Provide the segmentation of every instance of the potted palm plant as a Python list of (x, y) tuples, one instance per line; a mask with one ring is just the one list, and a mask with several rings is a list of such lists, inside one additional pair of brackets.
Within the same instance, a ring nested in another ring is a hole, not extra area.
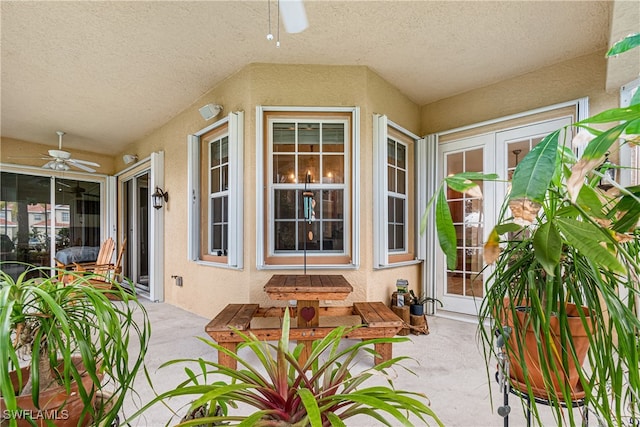
[[(16, 277), (4, 272), (0, 263), (0, 424), (11, 426), (52, 425), (59, 426), (83, 426), (98, 422), (109, 426), (118, 416), (126, 392), (130, 390), (146, 351), (150, 330), (145, 308), (116, 282), (112, 283), (111, 289), (96, 288), (90, 285), (91, 276), (73, 276), (66, 284), (55, 275), (50, 277), (51, 269), (25, 265), (25, 271)], [(110, 298), (116, 297), (122, 301), (114, 302)]]
[[(640, 418), (640, 245), (640, 186), (624, 187), (615, 182), (601, 186), (607, 167), (606, 156), (618, 141), (637, 144), (640, 131), (640, 90), (628, 108), (611, 109), (574, 124), (580, 138), (590, 140), (578, 159), (563, 137), (571, 129), (561, 129), (545, 137), (516, 167), (504, 205), (484, 247), (485, 262), (491, 270), (486, 293), (479, 309), (480, 325), (494, 324), (495, 328), (480, 327), (480, 335), (484, 344), (488, 370), (492, 364), (496, 341), (504, 342), (511, 367), (511, 382), (530, 401), (537, 417), (536, 401), (543, 401), (554, 408), (556, 419), (575, 423), (573, 412), (563, 413), (562, 403), (582, 398), (603, 423), (610, 425), (636, 424)], [(450, 269), (456, 265), (456, 234), (445, 196), (445, 187), (462, 192), (479, 191), (478, 181), (497, 180), (498, 176), (475, 173), (461, 173), (444, 179), (434, 200), (438, 237)], [(640, 44), (640, 34), (627, 37), (613, 48), (610, 54), (618, 54)], [(505, 337), (501, 331), (512, 331)], [(597, 130), (594, 125), (608, 129)]]
[[(341, 345), (343, 336), (351, 329), (339, 326), (322, 339), (313, 342), (312, 351), (304, 364), (298, 363), (303, 344), (289, 350), (289, 311), (285, 309), (281, 337), (276, 346), (236, 330), (245, 341), (238, 347), (250, 349), (257, 361), (250, 361), (208, 339), (200, 339), (217, 352), (223, 352), (237, 361), (239, 369), (233, 369), (205, 359), (175, 360), (166, 362), (163, 366), (179, 363), (188, 363), (185, 369), (188, 378), (174, 388), (159, 395), (129, 419), (133, 419), (160, 401), (166, 405), (171, 397), (192, 396), (193, 401), (179, 424), (168, 421), (166, 425), (187, 426), (233, 425), (258, 427), (277, 426), (307, 427), (344, 426), (344, 420), (357, 415), (371, 417), (377, 425), (427, 425), (429, 419), (442, 426), (440, 421), (427, 404), (424, 394), (394, 389), (389, 370), (408, 357), (397, 357), (360, 372), (355, 366), (362, 352), (373, 352), (370, 345), (377, 342), (402, 342), (408, 338), (380, 338), (361, 341), (346, 347)], [(374, 385), (364, 386), (365, 382), (373, 377), (387, 379), (389, 386)], [(232, 408), (238, 408), (237, 403), (246, 406), (234, 415), (230, 413)]]

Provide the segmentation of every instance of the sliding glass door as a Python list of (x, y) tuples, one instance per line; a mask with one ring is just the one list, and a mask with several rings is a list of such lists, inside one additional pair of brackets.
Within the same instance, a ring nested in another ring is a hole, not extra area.
[(0, 176), (0, 261), (3, 261), (2, 270), (16, 277), (25, 267), (17, 263), (26, 263), (41, 266), (52, 266), (55, 258), (63, 263), (79, 262), (95, 260), (100, 243), (103, 220), (103, 208), (101, 195), (102, 181), (93, 181), (66, 177), (60, 178), (49, 176), (3, 171)]

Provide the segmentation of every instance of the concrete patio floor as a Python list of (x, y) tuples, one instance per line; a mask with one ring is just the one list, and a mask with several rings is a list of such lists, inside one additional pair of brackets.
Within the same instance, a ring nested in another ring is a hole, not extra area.
[[(404, 355), (413, 358), (402, 363), (415, 374), (399, 369), (394, 384), (399, 389), (424, 393), (429, 398), (431, 407), (445, 426), (503, 426), (503, 419), (495, 412), (503, 400), (496, 382), (488, 380), (482, 356), (482, 351), (478, 344), (475, 324), (438, 317), (428, 317), (430, 335), (409, 335), (410, 341), (393, 345), (394, 356)], [(204, 327), (209, 320), (168, 304), (145, 302), (152, 324), (152, 338), (145, 361), (156, 392), (160, 393), (174, 387), (186, 378), (183, 365), (175, 365), (158, 369), (161, 364), (171, 359), (200, 357), (215, 361), (215, 351), (195, 337), (209, 338), (204, 331)], [(171, 419), (171, 411), (159, 403), (130, 422), (130, 426), (145, 426), (152, 427), (176, 424), (185, 413), (183, 406), (191, 400), (187, 398), (180, 400), (173, 400), (168, 402), (180, 415)], [(136, 393), (127, 398), (123, 412), (125, 417), (131, 415), (137, 408), (153, 399), (154, 393), (141, 372), (135, 386)], [(510, 396), (511, 407), (510, 426), (526, 426), (523, 410), (516, 396)], [(375, 420), (364, 417), (346, 420), (346, 424), (351, 427), (375, 427)], [(543, 407), (541, 415), (545, 426), (556, 424), (548, 408)], [(372, 366), (372, 360), (366, 354), (357, 366), (364, 370)], [(239, 352), (249, 360), (252, 356), (246, 349)], [(490, 392), (494, 403), (492, 409)]]

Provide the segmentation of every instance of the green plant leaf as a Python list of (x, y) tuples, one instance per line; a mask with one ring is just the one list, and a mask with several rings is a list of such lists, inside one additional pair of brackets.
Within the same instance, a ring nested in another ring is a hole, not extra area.
[(601, 265), (612, 271), (620, 273), (624, 273), (625, 269), (614, 254), (600, 244), (605, 241), (601, 229), (588, 222), (580, 221), (570, 218), (557, 218), (556, 223), (559, 230), (569, 245), (573, 246), (585, 256), (593, 261), (594, 265)]
[(536, 259), (550, 276), (555, 276), (555, 269), (560, 260), (562, 245), (562, 240), (560, 234), (552, 222), (549, 221), (542, 224), (535, 232), (533, 238), (533, 245)]
[(589, 124), (599, 124), (612, 123), (622, 121), (631, 121), (637, 119), (640, 112), (640, 105), (631, 105), (627, 107), (609, 109), (580, 121), (576, 123), (576, 125), (585, 129), (597, 136), (603, 131), (592, 128), (582, 125)]
[(629, 122), (625, 122), (602, 133), (588, 143), (584, 151), (581, 159), (586, 161), (594, 159), (598, 159), (603, 157), (610, 151), (611, 147), (618, 139), (627, 126)]
[(618, 55), (634, 48), (640, 46), (640, 33), (634, 33), (628, 35), (624, 38), (616, 42), (609, 50), (606, 54), (607, 57)]
[(521, 200), (528, 200), (540, 204), (543, 202), (548, 187), (555, 172), (556, 162), (556, 157), (559, 137), (561, 129), (548, 135), (528, 153), (518, 165), (515, 170), (512, 179), (512, 186), (509, 198), (510, 201)]
[(457, 262), (457, 240), (456, 233), (452, 218), (446, 198), (445, 192), (443, 187), (441, 187), (438, 193), (435, 210), (436, 216), (436, 227), (440, 246), (444, 253), (447, 261), (447, 267), (451, 270), (455, 269)]
[(305, 388), (299, 388), (297, 391), (298, 396), (300, 397), (305, 408), (307, 413), (308, 421), (312, 427), (322, 427), (322, 423), (320, 411), (316, 398), (311, 391)]

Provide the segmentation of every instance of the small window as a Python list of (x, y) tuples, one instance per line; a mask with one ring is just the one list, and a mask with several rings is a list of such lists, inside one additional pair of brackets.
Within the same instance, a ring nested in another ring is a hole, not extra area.
[(235, 268), (242, 268), (242, 136), (242, 113), (233, 113), (226, 118), (190, 137), (190, 155), (189, 164), (191, 177), (190, 184), (190, 194), (194, 195), (190, 209), (190, 259), (224, 265)]
[(373, 251), (376, 268), (383, 268), (395, 264), (415, 261), (415, 188), (414, 168), (415, 144), (417, 138), (401, 128), (389, 122), (385, 116), (375, 116), (374, 121), (374, 243)]

